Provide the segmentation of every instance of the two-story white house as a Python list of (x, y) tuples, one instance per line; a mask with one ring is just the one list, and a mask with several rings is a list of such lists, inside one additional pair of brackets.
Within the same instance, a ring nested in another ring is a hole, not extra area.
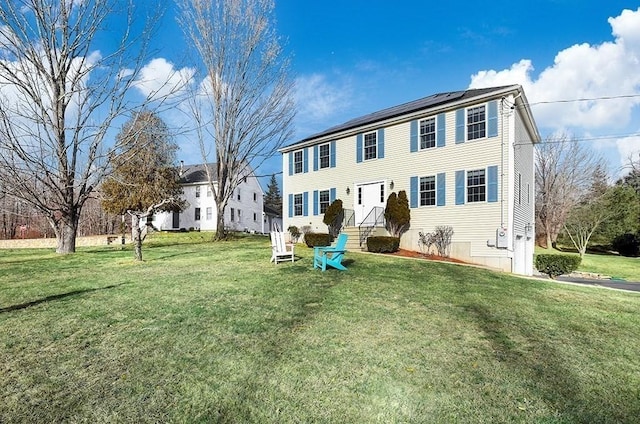
[(433, 232), (436, 226), (451, 226), (454, 232), (450, 253), (452, 257), (519, 274), (532, 275), (534, 242), (534, 146), (540, 137), (523, 89), (518, 85), (509, 86), (441, 93), (359, 117), (283, 148), (283, 196), (284, 226), (309, 226), (315, 232), (328, 232), (322, 221), (324, 212), (333, 199), (342, 199), (345, 210), (345, 225), (349, 227), (384, 226), (380, 217), (390, 192), (407, 191), (411, 215), (410, 230), (401, 237), (401, 248), (418, 251), (419, 232)]
[[(152, 222), (155, 227), (161, 230), (195, 229), (205, 231), (215, 231), (217, 223), (217, 212), (216, 205), (212, 190), (208, 183), (206, 171), (203, 164), (195, 165), (182, 165), (180, 172), (181, 177), (180, 183), (183, 188), (183, 197), (187, 202), (187, 207), (183, 212), (163, 213), (158, 213), (154, 215)], [(225, 210), (225, 223), (227, 228), (238, 231), (262, 233), (265, 229), (263, 210), (263, 191), (259, 182), (253, 172), (249, 172), (235, 190)]]

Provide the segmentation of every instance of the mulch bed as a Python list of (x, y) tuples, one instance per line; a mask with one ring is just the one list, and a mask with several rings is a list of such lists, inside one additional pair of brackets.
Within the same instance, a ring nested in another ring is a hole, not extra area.
[(443, 257), (438, 255), (430, 254), (424, 254), (420, 252), (412, 251), (404, 249), (400, 249), (396, 252), (392, 253), (387, 253), (390, 255), (410, 258), (423, 259), (447, 262), (463, 264), (467, 264), (467, 262), (453, 258), (447, 257)]

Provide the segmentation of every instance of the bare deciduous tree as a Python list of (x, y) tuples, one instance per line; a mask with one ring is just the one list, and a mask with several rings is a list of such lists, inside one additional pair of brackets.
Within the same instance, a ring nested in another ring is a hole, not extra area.
[(556, 241), (570, 211), (580, 200), (591, 184), (591, 177), (597, 168), (602, 165), (602, 159), (589, 149), (565, 136), (550, 138), (536, 146), (536, 163), (535, 167), (536, 189), (536, 207), (537, 227), (546, 242), (546, 247), (550, 248)]
[[(151, 35), (148, 26), (135, 38), (130, 32), (134, 15), (133, 3), (111, 0), (71, 1), (67, 0), (4, 1), (0, 10), (0, 178), (8, 195), (26, 201), (44, 215), (55, 232), (58, 254), (75, 252), (75, 240), (82, 207), (105, 172), (104, 146), (108, 131), (115, 119), (129, 111), (133, 106), (127, 94), (135, 84), (143, 63), (146, 43)], [(113, 51), (99, 51), (95, 43), (107, 29), (110, 40), (116, 40)], [(114, 26), (107, 23), (111, 19), (121, 19), (117, 28), (124, 28), (119, 35), (114, 32)]]
[(198, 54), (204, 79), (192, 101), (190, 109), (197, 127), (196, 131), (203, 161), (206, 165), (207, 176), (215, 198), (217, 210), (217, 229), (215, 239), (226, 239), (225, 220), (225, 210), (229, 199), (237, 186), (250, 171), (250, 167), (257, 168), (267, 159), (276, 153), (292, 135), (292, 124), (295, 113), (292, 82), (288, 75), (289, 62), (283, 55), (274, 27), (273, 12), (275, 3), (271, 0), (180, 0), (181, 23), (187, 38)]

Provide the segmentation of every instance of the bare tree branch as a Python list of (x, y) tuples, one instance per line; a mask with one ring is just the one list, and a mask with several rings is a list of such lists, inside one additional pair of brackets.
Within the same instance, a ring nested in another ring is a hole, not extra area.
[(295, 113), (293, 94), (293, 85), (288, 75), (289, 62), (283, 56), (276, 33), (273, 17), (274, 4), (272, 0), (180, 0), (181, 13), (180, 22), (187, 37), (195, 49), (200, 60), (204, 80), (192, 97), (189, 108), (196, 124), (195, 133), (206, 168), (209, 182), (215, 197), (218, 214), (216, 239), (225, 239), (224, 213), (228, 200), (238, 185), (249, 173), (275, 154), (293, 134), (293, 120)]
[[(0, 11), (0, 178), (10, 196), (24, 200), (46, 216), (57, 237), (57, 253), (74, 253), (78, 220), (83, 206), (98, 183), (107, 172), (107, 134), (116, 119), (146, 105), (151, 100), (133, 102), (128, 94), (135, 86), (145, 60), (152, 27), (159, 14), (152, 15), (148, 25), (137, 36), (130, 33), (136, 15), (133, 1), (99, 0), (86, 1), (50, 0), (32, 0), (21, 2), (4, 2)], [(116, 44), (112, 51), (98, 50), (96, 44), (99, 35), (107, 26)], [(119, 26), (125, 29), (118, 36), (107, 23), (111, 19), (123, 19)]]

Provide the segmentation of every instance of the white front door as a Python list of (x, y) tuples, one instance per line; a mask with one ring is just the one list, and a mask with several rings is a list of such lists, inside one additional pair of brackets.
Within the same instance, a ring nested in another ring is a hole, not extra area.
[(374, 216), (372, 215), (368, 216), (374, 207), (380, 207), (384, 208), (386, 200), (385, 184), (382, 180), (374, 183), (358, 184), (355, 187), (355, 203), (354, 207), (355, 219), (355, 224), (358, 225), (362, 224), (364, 220), (373, 224)]

